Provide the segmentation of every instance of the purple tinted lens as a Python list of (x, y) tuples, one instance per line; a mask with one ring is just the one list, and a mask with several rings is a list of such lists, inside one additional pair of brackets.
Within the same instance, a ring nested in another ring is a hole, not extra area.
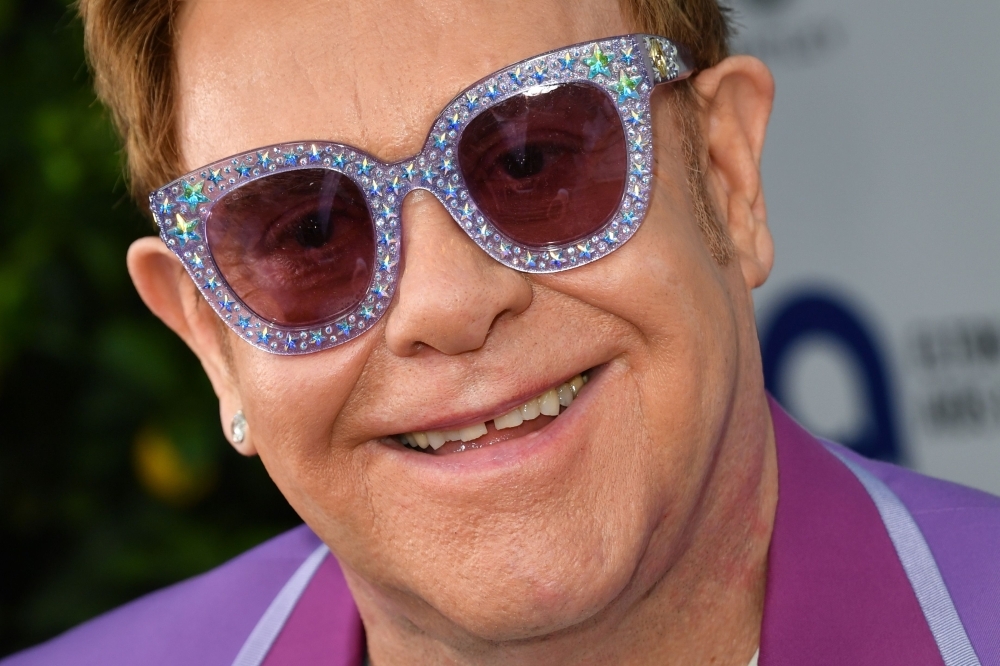
[(625, 135), (616, 107), (608, 94), (593, 85), (574, 83), (536, 89), (508, 99), (474, 118), (462, 133), (458, 148), (460, 169), (475, 203), (503, 233), (518, 243), (535, 247), (543, 247), (576, 241), (598, 231), (619, 209), (627, 177), (627, 155)]
[(307, 326), (329, 320), (352, 309), (364, 299), (372, 278), (376, 257), (376, 246), (372, 221), (364, 196), (356, 184), (345, 175), (327, 169), (303, 169), (269, 175), (232, 191), (216, 202), (207, 221), (208, 242), (218, 268), (235, 293), (261, 317), (283, 326)]

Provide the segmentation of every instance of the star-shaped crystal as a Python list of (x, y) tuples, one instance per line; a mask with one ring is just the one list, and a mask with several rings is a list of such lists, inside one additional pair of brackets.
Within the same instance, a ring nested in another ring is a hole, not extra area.
[(447, 133), (442, 133), (442, 134), (434, 136), (434, 144), (437, 149), (444, 149), (447, 144)]
[(244, 178), (249, 178), (252, 171), (251, 167), (245, 164), (240, 164), (235, 167), (239, 177)]
[(474, 93), (470, 91), (465, 94), (466, 100), (466, 105), (469, 110), (475, 109), (478, 105), (478, 96)]
[(616, 245), (619, 241), (617, 233), (613, 230), (609, 229), (603, 236), (603, 240), (609, 245)]
[(507, 73), (511, 80), (515, 85), (520, 86), (523, 84), (521, 67), (517, 67), (517, 68)]
[(286, 350), (291, 350), (295, 349), (297, 344), (296, 341), (290, 333), (285, 340), (285, 344)]
[(213, 169), (210, 170), (207, 178), (214, 184), (217, 185), (223, 180), (222, 171), (221, 169)]
[(571, 56), (569, 52), (566, 52), (562, 57), (558, 59), (560, 66), (561, 70), (571, 70), (576, 60)]
[(363, 306), (359, 311), (360, 316), (367, 321), (369, 321), (374, 318), (374, 309), (369, 306)]
[(637, 182), (632, 189), (628, 190), (628, 195), (633, 199), (638, 200), (642, 200), (643, 196), (639, 185)]
[(216, 277), (212, 276), (212, 277), (208, 278), (206, 282), (202, 288), (204, 289), (213, 291), (218, 288), (219, 284)]
[(499, 244), (498, 250), (502, 258), (508, 258), (512, 255), (510, 243), (502, 241)]
[(635, 57), (633, 51), (633, 46), (628, 46), (621, 50), (620, 55), (622, 61), (627, 65), (632, 65)]
[(484, 96), (491, 100), (495, 100), (499, 96), (499, 92), (495, 83), (491, 83), (486, 86)]
[(524, 256), (522, 262), (525, 266), (529, 268), (533, 268), (537, 267), (537, 255), (532, 254), (530, 251), (526, 251)]
[(391, 183), (387, 185), (388, 189), (394, 194), (398, 194), (405, 186), (400, 182), (399, 177), (394, 177)]
[(200, 236), (197, 232), (197, 227), (200, 222), (198, 218), (186, 219), (178, 212), (175, 217), (175, 226), (171, 229), (169, 233), (178, 239), (182, 246), (191, 241), (197, 241), (201, 240)]
[(443, 173), (446, 175), (454, 171), (454, 167), (451, 159), (443, 159), (440, 167)]
[(238, 315), (238, 325), (241, 329), (245, 330), (250, 327), (250, 317), (241, 315)]
[(169, 215), (172, 211), (175, 205), (168, 197), (164, 197), (164, 198), (158, 205), (158, 212), (162, 215)]
[(385, 246), (389, 245), (395, 240), (394, 229), (390, 228), (384, 229), (379, 233), (378, 243)]
[(233, 301), (229, 298), (228, 294), (224, 294), (222, 300), (217, 302), (221, 309), (227, 312), (232, 312), (233, 305)]
[(635, 176), (641, 178), (647, 175), (648, 171), (646, 170), (641, 162), (634, 162), (630, 170), (630, 174)]
[(177, 197), (179, 201), (186, 203), (195, 208), (198, 204), (208, 202), (208, 197), (204, 195), (203, 191), (204, 185), (204, 181), (199, 181), (196, 185), (188, 182), (183, 182), (183, 194)]
[(393, 218), (397, 216), (395, 209), (392, 205), (388, 203), (383, 203), (380, 209), (381, 216), (387, 219)]
[(457, 188), (452, 184), (448, 184), (443, 190), (446, 200), (457, 198), (458, 192)]
[(381, 299), (388, 298), (389, 294), (387, 287), (381, 284), (376, 284), (372, 291), (372, 293), (376, 298)]
[(416, 168), (414, 164), (410, 163), (404, 167), (402, 172), (404, 177), (408, 181), (412, 179), (416, 173)]
[(335, 167), (342, 169), (346, 166), (346, 156), (342, 153), (338, 153), (340, 154), (335, 155), (332, 162)]
[(311, 331), (309, 332), (312, 344), (318, 345), (322, 344), (324, 340), (323, 335), (321, 329), (316, 331)]
[(632, 148), (638, 152), (642, 152), (647, 148), (647, 144), (641, 135), (636, 135), (631, 141)]
[(191, 265), (196, 268), (200, 268), (204, 267), (204, 263), (202, 257), (197, 253), (195, 253), (190, 260)]
[(636, 87), (641, 81), (641, 77), (638, 76), (634, 77), (630, 76), (622, 69), (617, 83), (615, 83), (615, 88), (618, 93), (618, 103), (621, 104), (630, 99), (638, 99), (638, 95), (636, 91)]
[(396, 263), (389, 254), (385, 254), (380, 258), (379, 263), (379, 268), (384, 271), (390, 271)]
[(351, 328), (350, 324), (346, 321), (339, 321), (336, 325), (341, 335), (347, 335), (351, 332)]
[(473, 214), (474, 210), (468, 202), (466, 202), (463, 207), (459, 209), (459, 213), (461, 220), (468, 220)]
[(625, 225), (630, 226), (637, 220), (637, 216), (635, 212), (631, 210), (627, 210), (622, 216), (622, 221)]
[(542, 83), (547, 76), (547, 67), (543, 62), (538, 64), (534, 65), (534, 71), (532, 74), (532, 78), (534, 78), (538, 83)]
[(631, 110), (628, 114), (625, 121), (632, 125), (640, 125), (644, 122), (642, 113), (638, 110)]
[(591, 259), (593, 255), (593, 247), (589, 241), (577, 245), (578, 256), (583, 259)]
[(258, 332), (257, 337), (257, 342), (262, 344), (266, 344), (270, 341), (271, 334), (266, 326)]
[(549, 262), (550, 266), (554, 268), (558, 268), (563, 266), (565, 262), (565, 253), (561, 250), (549, 250)]
[(370, 196), (377, 197), (381, 195), (381, 187), (378, 181), (373, 180), (370, 184), (368, 188), (368, 192)]
[(422, 182), (428, 184), (432, 184), (435, 178), (435, 173), (433, 168), (427, 168), (422, 170), (422, 174), (421, 178)]
[(273, 161), (270, 157), (269, 152), (271, 151), (266, 151), (264, 152), (257, 152), (257, 163), (260, 167), (264, 169), (268, 169), (271, 165)]
[(613, 59), (613, 55), (609, 55), (602, 51), (599, 45), (595, 44), (593, 53), (589, 56), (585, 57), (582, 61), (589, 67), (588, 78), (592, 79), (599, 75), (610, 77), (611, 73), (607, 66)]
[(366, 156), (357, 166), (358, 174), (361, 175), (368, 175), (372, 168), (373, 164), (367, 160)]
[(460, 126), (461, 122), (460, 115), (456, 112), (452, 117), (448, 119), (448, 126), (449, 130), (458, 130)]
[(310, 148), (308, 155), (308, 163), (314, 163), (320, 161), (321, 157), (321, 153), (313, 143)]
[(299, 158), (293, 153), (285, 153), (283, 157), (285, 164), (289, 166), (293, 166), (297, 164)]

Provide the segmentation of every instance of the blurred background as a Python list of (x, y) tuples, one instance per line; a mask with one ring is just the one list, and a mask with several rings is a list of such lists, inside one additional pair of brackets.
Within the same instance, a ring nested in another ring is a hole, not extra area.
[(65, 0), (0, 0), (0, 523), (0, 656), (45, 639), (94, 615), (154, 589), (201, 572), (299, 522), (256, 460), (236, 456), (222, 436), (216, 399), (195, 357), (141, 304), (127, 276), (123, 258), (130, 241), (153, 230), (126, 195), (116, 141), (105, 114), (95, 102), (83, 58), (81, 26)]
[[(1000, 187), (998, 109), (1000, 105), (1000, 3), (917, 0), (733, 0), (741, 30), (736, 49), (765, 59), (776, 75), (778, 92), (763, 168), (778, 258), (772, 279), (756, 295), (767, 386), (813, 432), (844, 442), (867, 455), (894, 460), (930, 474), (1000, 493), (1000, 218), (995, 198)], [(222, 436), (214, 396), (196, 360), (143, 306), (129, 283), (123, 260), (129, 241), (152, 230), (127, 197), (114, 135), (94, 97), (82, 55), (81, 30), (66, 0), (0, 0), (0, 382), (0, 656), (35, 643), (136, 596), (207, 569), (298, 522), (257, 461), (235, 456)]]

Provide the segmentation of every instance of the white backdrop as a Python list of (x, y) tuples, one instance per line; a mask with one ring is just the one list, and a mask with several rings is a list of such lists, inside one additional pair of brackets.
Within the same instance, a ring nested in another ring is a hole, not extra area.
[(868, 0), (733, 0), (741, 28), (736, 50), (760, 56), (776, 74), (777, 94), (763, 167), (771, 227), (776, 241), (776, 264), (771, 279), (755, 296), (771, 386), (795, 415), (816, 433), (854, 443), (927, 473), (1000, 493), (1000, 96), (1000, 1)]

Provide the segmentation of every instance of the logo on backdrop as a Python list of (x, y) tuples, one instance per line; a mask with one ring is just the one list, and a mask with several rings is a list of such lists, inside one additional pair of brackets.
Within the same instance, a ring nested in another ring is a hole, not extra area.
[(861, 405), (867, 412), (859, 431), (840, 436), (841, 443), (870, 458), (896, 462), (902, 458), (897, 426), (896, 397), (886, 369), (885, 357), (864, 317), (845, 300), (831, 293), (811, 290), (795, 293), (779, 302), (771, 317), (761, 328), (762, 361), (766, 387), (781, 404), (789, 406), (796, 402), (789, 393), (787, 377), (793, 350), (804, 341), (823, 339), (834, 342), (845, 350), (860, 372)]

